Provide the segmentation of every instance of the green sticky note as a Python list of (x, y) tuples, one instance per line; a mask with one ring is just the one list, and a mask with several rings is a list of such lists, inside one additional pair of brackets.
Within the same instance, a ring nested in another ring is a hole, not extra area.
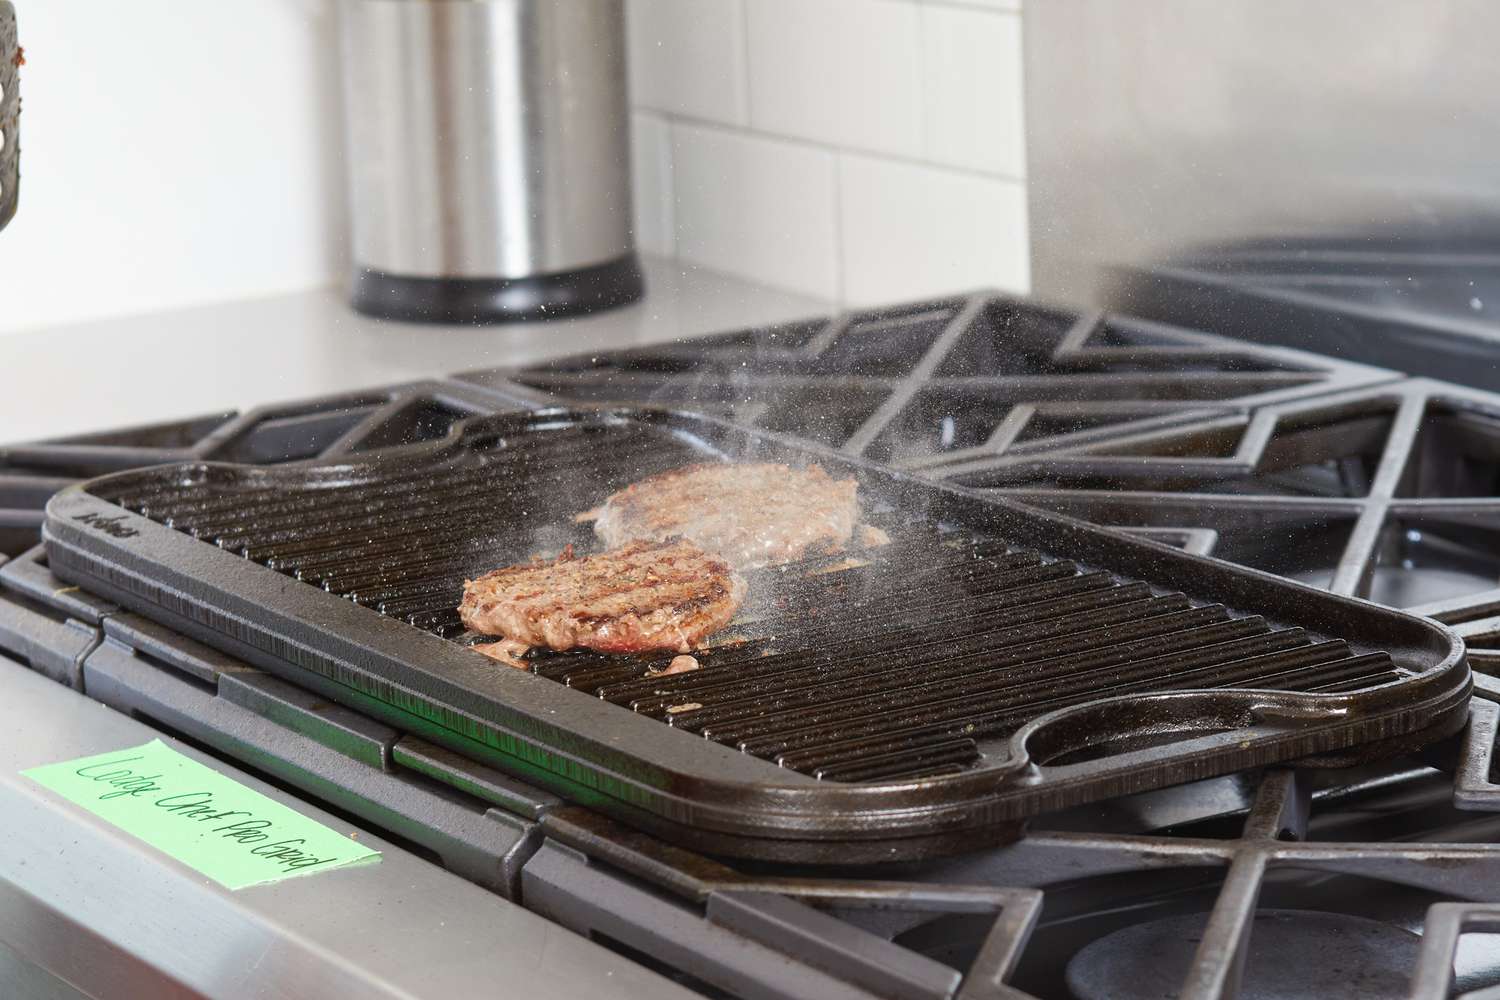
[(175, 751), (158, 739), (144, 745), (24, 770), (23, 775), (232, 890), (379, 859), (379, 853)]

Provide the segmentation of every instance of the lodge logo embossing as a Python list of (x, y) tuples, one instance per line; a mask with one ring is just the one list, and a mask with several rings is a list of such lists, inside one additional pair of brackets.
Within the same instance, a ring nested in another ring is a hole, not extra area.
[(75, 516), (74, 520), (92, 527), (115, 538), (130, 538), (139, 535), (139, 531), (121, 524), (125, 519), (127, 515), (104, 516), (94, 512)]

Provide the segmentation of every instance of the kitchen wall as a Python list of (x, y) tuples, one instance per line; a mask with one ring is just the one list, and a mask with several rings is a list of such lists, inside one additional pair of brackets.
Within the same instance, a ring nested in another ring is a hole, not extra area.
[(22, 181), (19, 213), (0, 237), (0, 332), (322, 286), (343, 276), (343, 203), (336, 33), (331, 0), (18, 0), (16, 14), (28, 64), (22, 69)]
[(638, 231), (643, 249), (779, 287), (864, 305), (987, 285), (1023, 292), (1029, 286), (1019, 0), (628, 0)]
[[(1019, 0), (628, 0), (639, 240), (644, 250), (773, 286), (861, 304), (989, 285), (1018, 290), (1028, 287)], [(332, 0), (19, 0), (18, 15), (28, 63), (23, 72), (21, 212), (0, 238), (0, 332), (301, 290), (340, 282), (346, 267), (336, 27)]]

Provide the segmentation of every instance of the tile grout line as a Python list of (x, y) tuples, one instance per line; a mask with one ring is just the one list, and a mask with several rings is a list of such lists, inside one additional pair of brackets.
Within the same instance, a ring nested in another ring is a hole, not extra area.
[(737, 125), (642, 105), (633, 110), (659, 115), (682, 125), (733, 134), (743, 137), (773, 141), (838, 155), (857, 156), (899, 165), (922, 168), (977, 180), (995, 181), (1027, 187), (1027, 177), (953, 165), (925, 159), (836, 145), (817, 140), (785, 135), (758, 128)]
[(678, 229), (677, 194), (677, 181), (675, 167), (676, 158), (675, 154), (676, 126), (670, 115), (661, 114), (666, 135), (665, 143), (667, 160), (673, 166), (667, 182), (666, 203), (669, 213), (669, 224), (670, 252), (666, 257), (676, 265), (683, 263), (680, 253), (680, 241)]
[(843, 185), (844, 181), (842, 165), (844, 160), (841, 154), (835, 154), (832, 162), (833, 182), (833, 206), (835, 283), (834, 281), (835, 302), (842, 307), (846, 305), (845, 297), (846, 293), (846, 255), (844, 231)]
[(919, 146), (924, 159), (929, 158), (934, 147), (932, 116), (929, 111), (932, 97), (932, 82), (929, 78), (927, 52), (930, 26), (928, 10), (929, 6), (924, 2), (916, 5), (917, 26), (915, 54), (918, 74), (917, 89), (920, 124)]
[(1021, 18), (1024, 5), (1018, 2), (1015, 6), (998, 6), (973, 0), (916, 0), (919, 4), (925, 7), (945, 7), (986, 12)]
[(737, 110), (743, 120), (743, 127), (748, 129), (752, 127), (751, 86), (750, 17), (749, 4), (754, 0), (736, 0), (741, 37), (740, 45), (742, 64), (742, 72), (738, 81), (741, 85)]
[(664, 147), (661, 154), (665, 162), (666, 191), (663, 193), (665, 218), (665, 236), (670, 242), (670, 260), (678, 260), (679, 243), (677, 229), (677, 191), (675, 141), (675, 127), (670, 118), (664, 118), (662, 125), (665, 132)]

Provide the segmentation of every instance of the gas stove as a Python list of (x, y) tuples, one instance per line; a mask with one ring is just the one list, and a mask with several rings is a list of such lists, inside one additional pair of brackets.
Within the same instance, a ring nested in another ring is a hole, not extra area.
[(1500, 285), (1500, 256), (1489, 241), (1397, 240), (1375, 234), (1362, 238), (1280, 239), (1206, 247), (1151, 265), (1107, 268), (1108, 298), (1138, 313), (1180, 323), (1213, 322), (1216, 330), (1238, 338), (1356, 356), (1408, 372), (1493, 391), (1500, 388), (1500, 374), (1492, 360), (1495, 331), (1494, 312)]
[[(525, 368), (466, 373), (451, 379), (0, 451), (0, 524), (11, 560), (0, 569), (0, 654), (360, 821), (453, 871), (711, 997), (1438, 997), (1500, 985), (1500, 953), (1486, 937), (1500, 913), (1500, 792), (1491, 777), (1498, 714), (1485, 639), (1496, 631), (1498, 579), (1480, 555), (1498, 500), (1487, 428), (1500, 416), (1500, 397), (1288, 349), (1260, 347), (1124, 317), (1074, 314), (997, 296), (976, 295)], [(636, 831), (469, 757), (349, 709), (56, 579), (35, 536), (41, 502), (61, 485), (105, 472), (191, 457), (260, 464), (355, 455), (438, 438), (464, 418), (574, 401), (665, 403), (719, 414), (941, 480), (993, 490), (1205, 554), (1439, 617), (1469, 634), (1478, 690), (1463, 734), (1386, 759), (1340, 768), (1262, 768), (1040, 815), (1018, 842), (951, 857), (877, 865), (813, 866), (717, 859)]]

